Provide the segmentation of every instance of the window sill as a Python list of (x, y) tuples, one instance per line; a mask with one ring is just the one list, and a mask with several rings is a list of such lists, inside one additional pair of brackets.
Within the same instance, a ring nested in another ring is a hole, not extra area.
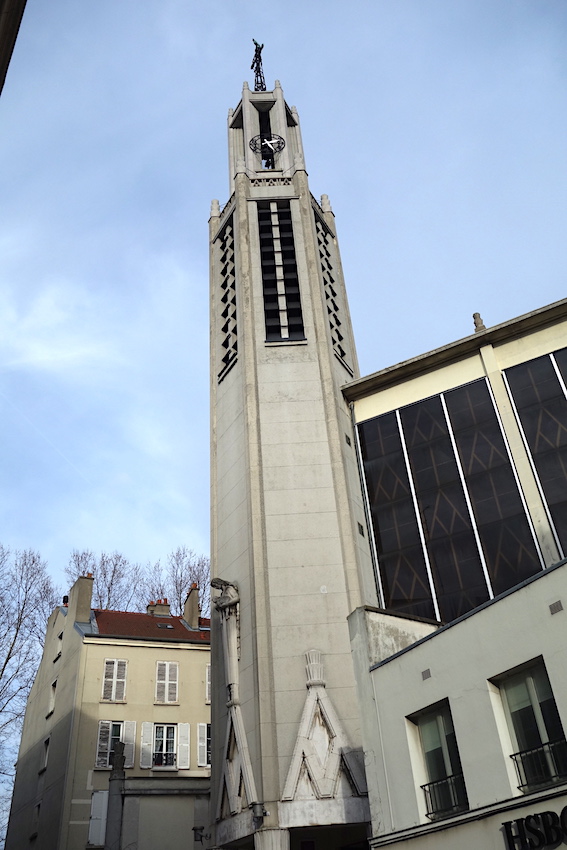
[(270, 340), (266, 340), (265, 343), (266, 347), (292, 346), (297, 345), (307, 345), (309, 341), (305, 338), (303, 339), (290, 339)]
[(128, 702), (124, 699), (125, 700), (116, 700), (100, 699), (99, 703), (104, 704), (125, 704)]
[(54, 711), (55, 710), (51, 710), (45, 715), (45, 719), (47, 719), (53, 715)]
[(177, 773), (179, 769), (175, 766), (152, 766), (151, 770), (153, 771), (151, 772), (173, 772)]
[(60, 651), (53, 660), (53, 663), (57, 662), (61, 657), (62, 653)]
[(46, 772), (47, 768), (47, 766), (45, 766), (38, 770), (38, 776), (39, 776)]
[(157, 701), (153, 703), (156, 706), (178, 706), (180, 705), (179, 701), (173, 702), (159, 702)]

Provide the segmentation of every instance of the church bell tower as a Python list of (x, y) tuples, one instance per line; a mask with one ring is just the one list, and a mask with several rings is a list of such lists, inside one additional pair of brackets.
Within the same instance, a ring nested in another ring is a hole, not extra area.
[(372, 568), (359, 569), (370, 557), (349, 408), (339, 388), (359, 375), (333, 215), (327, 195), (318, 203), (310, 193), (297, 111), (287, 105), (279, 81), (271, 91), (263, 90), (256, 73), (256, 91), (244, 84), (241, 101), (228, 118), (230, 197), (222, 209), (213, 201), (210, 222), (211, 278), (212, 548), (213, 587), (218, 588), (212, 611), (213, 673), (212, 836), (213, 846), (283, 850), (334, 850), (364, 847), (369, 817), (347, 615), (361, 604), (376, 604), (375, 587), (362, 587), (360, 575), (372, 575)]

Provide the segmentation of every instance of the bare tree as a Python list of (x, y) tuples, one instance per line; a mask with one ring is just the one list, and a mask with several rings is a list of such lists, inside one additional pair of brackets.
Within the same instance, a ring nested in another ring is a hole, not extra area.
[(193, 583), (198, 584), (201, 614), (204, 618), (210, 614), (210, 562), (206, 556), (198, 555), (192, 550), (184, 546), (180, 546), (168, 555), (165, 568), (158, 562), (146, 568), (143, 589), (145, 596), (144, 603), (161, 598), (167, 598), (171, 606), (172, 613), (176, 615), (182, 614), (186, 596)]
[(15, 754), (30, 687), (33, 682), (41, 654), (47, 619), (57, 601), (57, 592), (47, 572), (47, 566), (38, 553), (31, 550), (11, 552), (0, 544), (0, 846), (3, 842), (14, 771)]
[(65, 570), (65, 574), (72, 584), (80, 575), (93, 574), (93, 598), (92, 603), (94, 608), (116, 610), (137, 610), (139, 596), (141, 587), (144, 582), (144, 572), (139, 564), (128, 561), (124, 556), (117, 552), (109, 554), (103, 552), (97, 557), (89, 550), (73, 550), (69, 563)]

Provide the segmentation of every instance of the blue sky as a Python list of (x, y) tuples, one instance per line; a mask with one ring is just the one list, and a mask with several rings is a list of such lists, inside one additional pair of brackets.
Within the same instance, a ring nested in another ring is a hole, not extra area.
[(133, 560), (154, 561), (183, 544), (205, 553), (209, 544), (208, 431), (208, 263), (207, 222), (211, 199), (227, 200), (226, 114), (239, 100), (243, 80), (251, 82), (252, 37), (264, 43), (264, 66), (268, 87), (280, 78), (288, 102), (299, 110), (311, 188), (316, 197), (329, 194), (336, 218), (362, 372), (366, 374), (466, 335), (473, 330), (472, 313), (479, 310), (487, 327), (567, 296), (567, 156), (567, 4), (562, 0), (287, 0), (261, 4), (247, 0), (97, 0), (29, 0), (0, 105), (0, 539), (6, 546), (39, 549), (58, 578), (72, 548), (118, 550)]

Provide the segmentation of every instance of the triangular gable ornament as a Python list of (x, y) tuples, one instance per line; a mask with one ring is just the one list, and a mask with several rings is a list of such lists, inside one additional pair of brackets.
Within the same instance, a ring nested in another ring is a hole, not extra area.
[(307, 695), (296, 742), (282, 797), (283, 802), (304, 797), (310, 780), (310, 792), (316, 799), (328, 799), (337, 796), (341, 774), (346, 774), (349, 784), (357, 795), (367, 795), (367, 788), (364, 773), (356, 753), (350, 745), (327, 691), (320, 651), (312, 649), (306, 653)]

